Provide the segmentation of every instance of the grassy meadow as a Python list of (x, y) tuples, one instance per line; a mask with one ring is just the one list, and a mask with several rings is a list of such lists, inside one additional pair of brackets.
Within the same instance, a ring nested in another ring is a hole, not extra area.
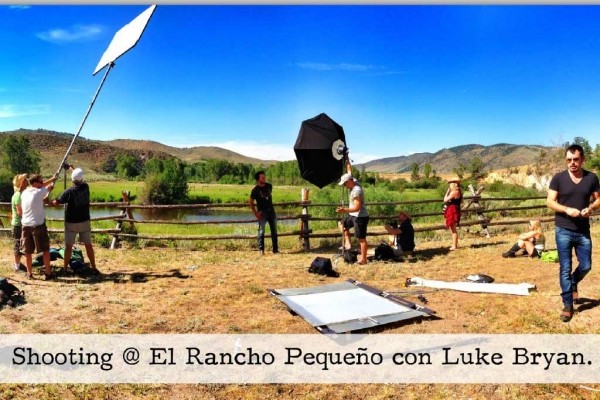
[[(372, 262), (364, 266), (337, 263), (335, 267), (340, 273), (339, 278), (328, 278), (306, 273), (311, 261), (318, 256), (331, 258), (335, 252), (335, 245), (304, 252), (297, 246), (285, 246), (281, 254), (260, 256), (253, 248), (191, 250), (149, 246), (142, 248), (125, 243), (117, 250), (96, 247), (97, 264), (103, 275), (96, 277), (78, 276), (62, 271), (60, 259), (52, 263), (58, 279), (48, 282), (38, 279), (26, 282), (21, 274), (11, 272), (10, 240), (0, 240), (5, 249), (0, 273), (26, 292), (26, 304), (1, 310), (0, 333), (76, 333), (157, 334), (161, 333), (228, 334), (260, 333), (267, 334), (320, 334), (303, 319), (288, 312), (286, 306), (267, 293), (267, 289), (315, 286), (355, 279), (388, 292), (394, 292), (410, 301), (421, 303), (416, 297), (422, 293), (439, 319), (412, 320), (386, 327), (375, 334), (512, 333), (599, 334), (600, 307), (598, 301), (600, 286), (596, 271), (592, 271), (580, 286), (580, 294), (590, 301), (580, 307), (572, 321), (566, 324), (558, 319), (561, 307), (556, 265), (526, 258), (503, 259), (500, 255), (514, 242), (515, 233), (494, 229), (490, 239), (460, 230), (460, 250), (449, 252), (449, 235), (441, 235), (434, 239), (417, 238), (416, 256), (399, 263)], [(0, 386), (0, 398), (15, 399), (200, 399), (400, 399), (598, 399), (597, 393), (578, 385), (539, 384), (519, 385), (495, 384), (356, 384), (184, 385), (147, 384), (91, 385), (52, 384), (38, 385), (13, 384)], [(451, 281), (460, 280), (472, 273), (487, 273), (499, 282), (536, 284), (537, 290), (528, 296), (517, 296), (437, 290), (403, 287), (404, 279), (415, 276)], [(600, 228), (594, 225), (593, 238), (596, 244), (600, 239)], [(553, 234), (549, 232), (549, 248), (554, 247)], [(596, 245), (593, 257), (599, 259), (600, 251)], [(43, 270), (35, 268), (35, 276), (40, 278)], [(599, 384), (585, 385), (598, 390)]]
[[(460, 229), (460, 250), (449, 252), (450, 238), (448, 232), (417, 233), (415, 256), (398, 263), (375, 261), (361, 266), (336, 263), (339, 278), (329, 278), (306, 273), (311, 261), (317, 256), (332, 258), (339, 244), (336, 239), (313, 239), (310, 251), (303, 251), (297, 237), (281, 237), (280, 254), (258, 255), (254, 240), (186, 241), (123, 241), (117, 250), (108, 250), (109, 235), (95, 235), (96, 260), (101, 276), (79, 276), (61, 269), (62, 259), (51, 263), (58, 279), (47, 282), (42, 280), (43, 270), (35, 268), (36, 281), (26, 281), (23, 275), (12, 271), (9, 238), (0, 239), (4, 250), (0, 273), (26, 292), (26, 303), (18, 307), (0, 309), (0, 334), (47, 334), (157, 334), (166, 333), (197, 334), (320, 334), (301, 318), (290, 314), (284, 304), (268, 294), (267, 289), (310, 287), (354, 279), (421, 304), (417, 296), (423, 293), (428, 307), (436, 311), (437, 319), (418, 319), (390, 325), (372, 334), (443, 334), (448, 333), (499, 334), (599, 334), (600, 302), (600, 281), (595, 267), (580, 286), (580, 295), (589, 300), (579, 307), (572, 321), (566, 324), (559, 320), (561, 305), (557, 265), (526, 258), (502, 259), (501, 254), (513, 244), (522, 226), (491, 226), (491, 238), (484, 237), (477, 229)], [(600, 385), (533, 384), (521, 385), (497, 384), (276, 384), (262, 385), (240, 384), (178, 385), (150, 384), (86, 385), (80, 384), (0, 385), (0, 398), (13, 399), (300, 399), (308, 400), (369, 399), (599, 399)], [(501, 283), (531, 282), (538, 288), (528, 296), (516, 296), (403, 287), (407, 277), (459, 281), (474, 273), (489, 274)], [(247, 202), (251, 185), (194, 185), (190, 189), (190, 195), (229, 202)], [(212, 225), (191, 226), (135, 224), (139, 233), (196, 235), (231, 233), (231, 227)], [(403, 201), (440, 198), (437, 190), (395, 191), (373, 187), (366, 188), (367, 202)], [(137, 195), (144, 184), (139, 182), (90, 182), (92, 192), (106, 200), (126, 189)], [(338, 204), (346, 195), (337, 187), (311, 191), (312, 202)], [(275, 187), (275, 202), (299, 201), (301, 187)], [(399, 209), (385, 205), (368, 208), (372, 215), (391, 215)], [(411, 212), (439, 211), (441, 203), (433, 203), (422, 210), (412, 205), (403, 207)], [(235, 232), (255, 235), (256, 223), (237, 226)], [(548, 248), (554, 248), (553, 223), (545, 224)], [(311, 224), (312, 229), (336, 229), (333, 220)], [(322, 216), (334, 216), (332, 206), (310, 209)], [(442, 222), (441, 216), (414, 222), (416, 226)], [(94, 228), (114, 228), (114, 221), (94, 222)], [(600, 227), (594, 223), (592, 240), (600, 244)], [(52, 235), (52, 247), (62, 245), (62, 235)], [(370, 254), (381, 238), (369, 236)], [(596, 244), (592, 258), (599, 260), (600, 247)], [(282, 232), (298, 228), (294, 225), (280, 227)], [(52, 222), (52, 227), (61, 228), (60, 222)], [(377, 230), (379, 221), (369, 225)]]
[[(192, 203), (230, 203), (247, 202), (253, 185), (208, 184), (194, 183), (188, 183), (189, 191), (188, 195)], [(127, 181), (121, 180), (111, 181), (101, 180), (97, 181), (89, 182), (91, 191), (91, 198), (92, 202), (108, 202), (119, 201), (122, 197), (122, 191), (129, 191), (132, 198), (132, 203), (138, 203), (144, 189), (144, 181)], [(291, 186), (276, 186), (276, 202), (299, 201), (301, 187)], [(59, 182), (56, 189), (62, 189), (62, 184)]]
[[(212, 204), (215, 210), (234, 210), (237, 216), (231, 219), (248, 221), (232, 225), (203, 224), (187, 225), (138, 223), (130, 233), (155, 236), (175, 236), (254, 235), (256, 231), (256, 224), (247, 204), (252, 185), (212, 184), (190, 183), (188, 203)], [(374, 218), (394, 215), (401, 209), (411, 214), (424, 213), (436, 213), (439, 215), (428, 217), (421, 217), (413, 220), (414, 227), (426, 227), (443, 223), (441, 212), (441, 198), (445, 189), (391, 189), (385, 185), (365, 186), (367, 203), (379, 203), (368, 207), (370, 215)], [(144, 188), (144, 183), (139, 181), (94, 181), (90, 183), (92, 200), (96, 202), (119, 201), (122, 191), (130, 191), (133, 205), (139, 204)], [(321, 189), (310, 186), (310, 199), (313, 204), (328, 204), (328, 206), (310, 206), (308, 212), (314, 217), (340, 218), (335, 212), (335, 205), (348, 203), (348, 192), (335, 184)], [(254, 240), (217, 241), (205, 242), (172, 240), (160, 242), (144, 239), (136, 243), (141, 246), (166, 245), (198, 250), (223, 247), (229, 249), (249, 249), (254, 247)], [(277, 210), (280, 223), (278, 228), (280, 233), (292, 232), (299, 229), (299, 222), (294, 221), (283, 223), (282, 217), (296, 216), (302, 212), (298, 206), (278, 206)], [(300, 201), (302, 186), (283, 186), (275, 185), (273, 195), (275, 203)], [(338, 231), (336, 221), (311, 221), (310, 228), (315, 232), (334, 233)], [(544, 205), (544, 200), (522, 200), (517, 203), (508, 201), (494, 202), (490, 207)], [(523, 196), (519, 192), (513, 193), (505, 190), (491, 191), (483, 195), (492, 197)], [(540, 215), (541, 210), (511, 211), (511, 217), (526, 217), (530, 215)], [(112, 229), (115, 225), (113, 220), (94, 222), (94, 229)], [(397, 205), (386, 205), (380, 203), (391, 202), (409, 202), (422, 200), (439, 200), (432, 203)], [(282, 244), (290, 249), (298, 246), (297, 238), (283, 237)], [(97, 235), (98, 244), (107, 246), (111, 239), (106, 235)], [(377, 226), (380, 230), (384, 221), (380, 219), (373, 219), (369, 227)], [(434, 238), (445, 232), (430, 232), (421, 234), (428, 238)], [(241, 205), (235, 208), (219, 208), (219, 205), (236, 203)], [(331, 240), (318, 240), (316, 246), (328, 246)], [(59, 229), (61, 222), (51, 222), (49, 226)], [(494, 219), (500, 216), (490, 212), (489, 216)], [(129, 224), (125, 223), (125, 229), (129, 229)]]

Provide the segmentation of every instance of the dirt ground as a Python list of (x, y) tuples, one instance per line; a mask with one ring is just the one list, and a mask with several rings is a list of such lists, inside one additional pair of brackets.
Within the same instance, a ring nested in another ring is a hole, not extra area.
[[(570, 324), (559, 321), (561, 305), (557, 264), (522, 257), (504, 260), (500, 255), (514, 243), (515, 233), (498, 231), (490, 238), (461, 232), (460, 250), (449, 252), (449, 237), (425, 242), (418, 240), (416, 255), (399, 263), (373, 262), (363, 266), (338, 263), (339, 278), (329, 278), (306, 273), (311, 261), (318, 256), (331, 258), (335, 252), (334, 248), (305, 251), (284, 247), (281, 253), (261, 256), (255, 251), (192, 251), (169, 248), (123, 248), (116, 250), (96, 249), (97, 266), (103, 273), (98, 277), (82, 277), (60, 271), (62, 260), (52, 262), (59, 278), (48, 282), (43, 280), (25, 281), (24, 275), (12, 272), (9, 240), (0, 241), (6, 250), (0, 272), (26, 292), (26, 305), (0, 310), (0, 333), (258, 333), (281, 334), (286, 333), (319, 334), (301, 317), (292, 315), (283, 304), (266, 291), (271, 288), (290, 288), (314, 286), (354, 279), (418, 303), (417, 291), (425, 296), (428, 307), (436, 311), (437, 319), (422, 319), (389, 326), (377, 334), (462, 333), (531, 333), (600, 334), (600, 283), (596, 266), (579, 287), (580, 296), (588, 299), (579, 309)], [(136, 398), (213, 399), (258, 399), (281, 398), (320, 399), (463, 399), (564, 399), (600, 399), (600, 385), (504, 385), (316, 385), (312, 384), (278, 385), (17, 385), (0, 385), (0, 398), (132, 399)], [(414, 277), (461, 282), (468, 274), (484, 273), (503, 283), (533, 283), (537, 289), (528, 296), (471, 293), (404, 286), (405, 278)], [(600, 227), (593, 228), (593, 242), (600, 243)], [(554, 248), (554, 234), (549, 234), (547, 248)], [(595, 246), (592, 258), (599, 260), (600, 245)], [(41, 279), (42, 270), (36, 270), (37, 277)]]

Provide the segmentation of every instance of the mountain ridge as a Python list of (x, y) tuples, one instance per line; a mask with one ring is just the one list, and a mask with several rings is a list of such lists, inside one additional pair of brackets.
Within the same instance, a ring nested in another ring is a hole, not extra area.
[[(459, 164), (469, 165), (474, 158), (479, 158), (487, 171), (503, 169), (533, 164), (543, 152), (549, 151), (553, 147), (534, 145), (515, 145), (503, 143), (486, 146), (477, 144), (467, 144), (439, 150), (433, 153), (424, 152), (394, 157), (388, 157), (354, 165), (358, 168), (377, 173), (409, 173), (415, 163), (421, 167), (428, 163), (436, 173), (451, 173)], [(182, 147), (182, 148), (170, 146), (151, 140), (117, 139), (105, 141), (87, 139), (80, 136), (76, 141), (68, 158), (69, 162), (104, 175), (103, 167), (110, 158), (114, 159), (118, 154), (130, 154), (142, 159), (176, 157), (188, 163), (194, 163), (209, 159), (222, 159), (232, 162), (268, 166), (278, 162), (271, 160), (260, 160), (218, 147), (208, 146)], [(54, 173), (73, 138), (73, 134), (42, 129), (22, 129), (0, 132), (0, 134), (23, 134), (28, 137), (33, 148), (42, 154), (42, 171), (45, 175)]]
[[(67, 162), (81, 167), (95, 175), (107, 174), (102, 170), (108, 161), (120, 155), (128, 154), (144, 160), (152, 158), (166, 159), (174, 157), (189, 163), (193, 163), (211, 159), (223, 159), (232, 162), (268, 166), (276, 162), (248, 157), (223, 148), (206, 146), (200, 146), (188, 148), (180, 148), (164, 145), (158, 142), (143, 140), (120, 139), (105, 141), (88, 139), (79, 135), (68, 157)], [(32, 148), (40, 152), (41, 156), (41, 170), (44, 175), (50, 175), (55, 172), (73, 138), (74, 134), (43, 129), (26, 129), (22, 128), (14, 131), (0, 131), (0, 138), (4, 135), (25, 135), (29, 140)]]
[(366, 171), (386, 173), (406, 173), (411, 171), (412, 165), (416, 163), (421, 167), (428, 162), (437, 173), (450, 173), (461, 164), (469, 165), (473, 159), (479, 158), (487, 170), (495, 170), (531, 164), (535, 162), (542, 152), (549, 151), (552, 147), (537, 145), (515, 145), (503, 143), (486, 146), (477, 144), (468, 144), (442, 149), (434, 153), (417, 153), (406, 156), (390, 157), (370, 161), (356, 166), (364, 167)]

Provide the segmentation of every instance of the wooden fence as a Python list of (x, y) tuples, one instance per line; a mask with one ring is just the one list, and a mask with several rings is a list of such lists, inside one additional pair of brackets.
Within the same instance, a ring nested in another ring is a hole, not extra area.
[[(111, 248), (116, 248), (120, 239), (136, 240), (141, 239), (164, 241), (192, 240), (197, 241), (228, 240), (255, 240), (256, 234), (194, 235), (147, 235), (127, 232), (122, 225), (127, 224), (134, 228), (136, 224), (157, 224), (200, 225), (223, 224), (235, 226), (242, 224), (256, 224), (256, 220), (252, 217), (247, 203), (173, 205), (134, 205), (127, 202), (114, 202), (110, 203), (94, 203), (90, 205), (114, 208), (116, 214), (92, 218), (92, 221), (113, 220), (116, 228), (108, 229), (92, 229), (92, 234), (104, 234), (112, 236)], [(545, 196), (510, 198), (481, 197), (482, 187), (477, 192), (470, 187), (471, 196), (464, 196), (460, 228), (468, 230), (472, 227), (480, 227), (486, 236), (490, 238), (489, 227), (506, 225), (525, 224), (532, 218), (538, 218), (543, 222), (553, 221), (553, 213), (545, 206)], [(278, 221), (297, 220), (299, 229), (288, 232), (279, 232), (279, 237), (294, 236), (300, 239), (305, 250), (309, 250), (311, 239), (341, 237), (336, 225), (341, 216), (321, 217), (311, 215), (310, 210), (325, 207), (333, 209), (340, 205), (336, 203), (314, 203), (307, 201), (274, 203), (277, 210), (286, 207), (298, 208), (298, 215), (278, 217)], [(134, 218), (132, 211), (136, 209), (166, 209), (217, 210), (226, 208), (248, 210), (249, 218), (214, 221), (143, 220)], [(392, 206), (398, 211), (411, 206), (432, 203), (439, 204), (439, 211), (433, 212), (412, 213), (411, 217), (416, 233), (441, 230), (445, 230), (440, 199), (392, 202), (366, 202), (367, 207), (377, 205)], [(393, 219), (395, 215), (371, 215), (368, 236), (387, 236), (383, 222)], [(507, 207), (492, 207), (495, 202), (522, 202), (527, 200), (539, 200), (539, 204)], [(0, 215), (0, 231), (10, 232), (9, 213)], [(317, 231), (311, 229), (312, 223), (318, 221), (332, 221), (331, 228)], [(421, 225), (417, 221), (429, 217), (439, 217), (440, 224)], [(518, 212), (528, 210), (527, 218), (510, 217), (510, 212)], [(0, 209), (10, 210), (10, 203), (0, 203)], [(59, 234), (63, 233), (62, 229), (49, 229), (50, 233)], [(58, 217), (47, 221), (65, 221)]]

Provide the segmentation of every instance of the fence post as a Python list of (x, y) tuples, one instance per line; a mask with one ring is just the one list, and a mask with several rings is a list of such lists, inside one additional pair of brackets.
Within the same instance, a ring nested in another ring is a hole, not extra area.
[[(122, 192), (123, 198), (127, 205), (130, 205), (130, 191)], [(130, 208), (126, 208), (127, 218), (133, 221), (134, 219), (132, 210)], [(130, 222), (131, 228), (133, 231), (135, 228), (134, 222)]]
[(310, 245), (308, 229), (309, 231), (309, 219), (308, 210), (306, 202), (308, 202), (310, 189), (308, 188), (303, 188), (301, 191), (301, 201), (304, 203), (302, 207), (300, 228), (301, 232), (301, 236), (303, 243), (303, 250), (310, 250)]
[[(470, 192), (473, 197), (470, 201), (465, 209), (468, 209), (472, 205), (477, 208), (476, 213), (478, 221), (485, 221), (486, 219), (484, 215), (480, 210), (481, 206), (479, 202), (481, 197), (480, 195), (484, 188), (485, 187), (481, 186), (475, 191), (472, 185), (469, 185), (468, 188)], [(483, 231), (485, 234), (486, 238), (490, 238), (490, 234), (488, 229), (488, 225), (484, 222), (482, 222), (481, 226)]]
[[(119, 214), (123, 217), (117, 221), (117, 225), (115, 229), (119, 231), (123, 230), (122, 229), (122, 219), (129, 215), (131, 219), (134, 219), (130, 216), (132, 215), (131, 210), (126, 207), (125, 207), (121, 210), (121, 214)], [(130, 192), (128, 191), (122, 191), (123, 201), (125, 202), (125, 206), (130, 204), (129, 199)], [(118, 241), (118, 237), (117, 235), (113, 235), (113, 239), (110, 248), (111, 250), (117, 248)]]

